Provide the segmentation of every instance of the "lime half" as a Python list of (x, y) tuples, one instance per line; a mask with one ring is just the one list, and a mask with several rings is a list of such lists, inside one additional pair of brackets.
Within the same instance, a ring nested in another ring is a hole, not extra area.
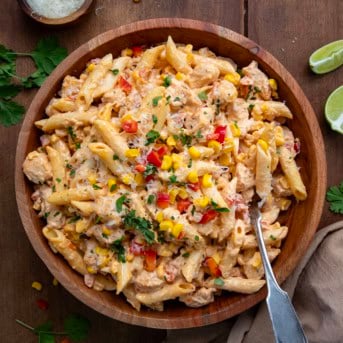
[(325, 107), (325, 116), (328, 122), (329, 122), (332, 129), (342, 134), (343, 134), (343, 86), (341, 86), (331, 93), (326, 102)]
[(343, 64), (343, 40), (339, 40), (330, 43), (324, 46), (313, 52), (309, 59), (309, 63), (311, 68), (314, 73), (319, 74), (323, 74), (335, 70)]

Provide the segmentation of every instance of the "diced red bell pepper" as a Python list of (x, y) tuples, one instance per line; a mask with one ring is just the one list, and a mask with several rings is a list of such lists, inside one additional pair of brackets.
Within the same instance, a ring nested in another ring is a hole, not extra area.
[(295, 141), (294, 146), (294, 150), (296, 154), (300, 153), (300, 142), (299, 141)]
[(135, 57), (140, 56), (143, 52), (143, 48), (140, 46), (133, 46), (131, 49), (133, 53), (134, 58)]
[(135, 170), (142, 173), (143, 172), (147, 169), (146, 168), (143, 164), (138, 164), (135, 166)]
[(157, 167), (161, 167), (162, 162), (159, 155), (156, 151), (152, 150), (147, 156), (147, 161), (152, 164), (156, 166)]
[(144, 252), (145, 258), (145, 270), (148, 270), (146, 271), (151, 272), (155, 270), (156, 268), (157, 255), (155, 251), (150, 249)]
[(129, 93), (131, 91), (132, 87), (132, 86), (126, 79), (121, 76), (119, 76), (118, 81), (120, 87), (124, 92)]
[(163, 208), (163, 209), (168, 207), (170, 199), (169, 194), (165, 193), (157, 193), (157, 196), (156, 203), (159, 208)]
[(155, 175), (151, 174), (153, 175), (150, 175), (146, 176), (145, 181), (148, 182), (149, 182), (155, 179)]
[(138, 124), (135, 120), (131, 119), (127, 119), (122, 122), (122, 129), (127, 133), (136, 133), (138, 128)]
[(220, 125), (216, 127), (214, 133), (218, 135), (218, 138), (216, 139), (219, 143), (223, 143), (225, 139), (226, 135), (226, 127), (227, 129), (226, 125)]
[(183, 231), (181, 231), (178, 236), (177, 239), (180, 240), (184, 238), (185, 236), (185, 232)]
[(36, 302), (38, 307), (42, 310), (47, 310), (49, 306), (48, 302), (46, 300), (42, 299), (38, 299)]
[(222, 274), (220, 269), (218, 265), (215, 260), (211, 257), (207, 257), (205, 260), (205, 264), (208, 268), (210, 272), (211, 276), (216, 277), (220, 277)]
[(206, 137), (206, 138), (208, 141), (211, 140), (218, 140), (219, 136), (219, 134), (215, 133), (211, 133), (213, 134), (208, 134)]
[(144, 245), (138, 243), (134, 240), (132, 240), (130, 244), (130, 248), (129, 249), (132, 254), (136, 256), (142, 256), (144, 254), (145, 250), (145, 249)]
[(200, 181), (196, 182), (198, 183), (188, 183), (187, 186), (188, 187), (192, 190), (194, 191), (198, 191), (200, 188)]
[(206, 211), (203, 215), (199, 223), (201, 224), (205, 224), (214, 219), (218, 216), (218, 212), (212, 209)]
[(181, 199), (177, 201), (177, 208), (178, 210), (181, 214), (187, 211), (188, 207), (193, 203), (188, 199)]
[(169, 150), (168, 147), (166, 145), (162, 145), (159, 149), (158, 147), (157, 153), (161, 159)]

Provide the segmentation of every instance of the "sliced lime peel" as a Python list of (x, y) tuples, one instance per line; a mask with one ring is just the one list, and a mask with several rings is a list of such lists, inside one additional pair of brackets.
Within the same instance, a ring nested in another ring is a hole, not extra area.
[(329, 123), (332, 129), (342, 134), (343, 134), (343, 86), (340, 86), (340, 87), (333, 91), (328, 98), (325, 105), (325, 115), (326, 119)]
[(317, 74), (323, 74), (334, 70), (340, 67), (343, 63), (343, 40), (339, 40), (330, 43), (324, 46), (313, 52), (309, 59), (309, 63), (312, 71)]

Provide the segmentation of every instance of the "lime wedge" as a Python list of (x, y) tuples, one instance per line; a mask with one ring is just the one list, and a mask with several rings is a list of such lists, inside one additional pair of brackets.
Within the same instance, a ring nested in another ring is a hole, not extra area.
[(331, 93), (326, 102), (325, 107), (325, 116), (328, 122), (329, 122), (332, 129), (342, 134), (343, 134), (343, 86), (341, 86)]
[(323, 74), (335, 70), (343, 64), (343, 40), (339, 40), (330, 43), (324, 46), (313, 52), (309, 59), (309, 64), (313, 72), (317, 74)]

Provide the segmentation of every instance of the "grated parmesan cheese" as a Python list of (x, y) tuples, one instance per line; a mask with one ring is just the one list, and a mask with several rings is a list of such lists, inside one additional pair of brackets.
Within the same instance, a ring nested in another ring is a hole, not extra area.
[(33, 12), (39, 15), (43, 16), (47, 18), (62, 18), (67, 16), (71, 14), (80, 8), (85, 1), (86, 0), (26, 0), (28, 4), (31, 8)]

